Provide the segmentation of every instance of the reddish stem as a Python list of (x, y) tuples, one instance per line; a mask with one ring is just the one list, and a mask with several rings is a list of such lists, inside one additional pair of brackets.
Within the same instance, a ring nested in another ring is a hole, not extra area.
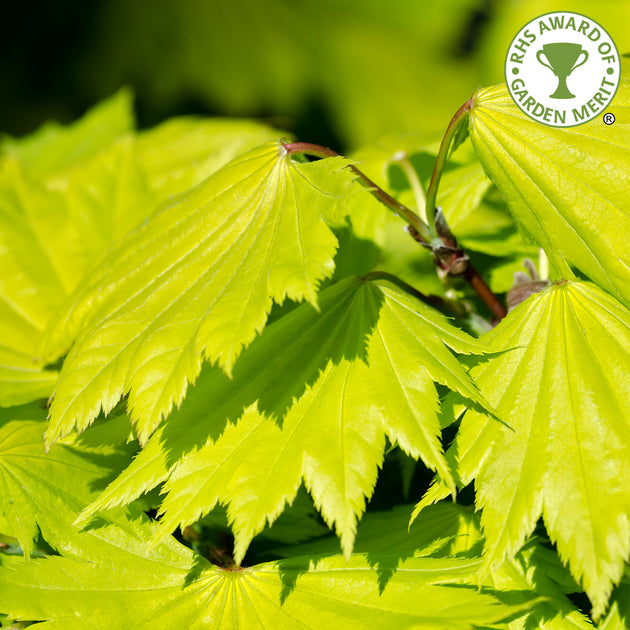
[(432, 225), (435, 217), (437, 192), (440, 180), (447, 160), (449, 149), (453, 139), (472, 107), (474, 95), (472, 95), (458, 110), (452, 118), (442, 139), (430, 181), (427, 189), (425, 210), (427, 219)]
[(506, 308), (496, 296), (473, 265), (470, 263), (464, 273), (464, 277), (472, 288), (491, 311), (497, 320), (503, 319), (507, 314)]
[[(408, 231), (415, 240), (432, 251), (437, 265), (456, 275), (462, 275), (498, 320), (506, 316), (506, 309), (470, 262), (464, 251), (458, 246), (454, 236), (446, 247), (435, 244), (436, 238), (432, 230), (423, 222), (421, 218), (378, 186), (353, 164), (347, 165), (356, 175), (361, 184), (370, 190), (371, 194), (393, 211), (404, 218), (409, 226)], [(434, 205), (437, 188), (446, 159), (450, 143), (463, 119), (472, 106), (472, 96), (458, 111), (450, 123), (440, 149), (427, 194), (427, 207), (429, 207), (430, 194)], [(288, 155), (303, 154), (321, 158), (342, 156), (336, 152), (323, 146), (302, 142), (287, 143), (283, 141), (282, 145)], [(433, 220), (435, 209), (433, 204)]]
[[(348, 163), (348, 168), (356, 175), (360, 183), (370, 191), (373, 196), (396, 214), (401, 217), (416, 230), (420, 240), (423, 244), (428, 245), (433, 239), (433, 234), (429, 227), (423, 222), (421, 218), (410, 209), (390, 195), (376, 184), (354, 165)], [(288, 143), (282, 142), (282, 145), (289, 155), (296, 153), (304, 154), (322, 158), (329, 157), (343, 157), (334, 151), (325, 147), (309, 143), (302, 142)]]

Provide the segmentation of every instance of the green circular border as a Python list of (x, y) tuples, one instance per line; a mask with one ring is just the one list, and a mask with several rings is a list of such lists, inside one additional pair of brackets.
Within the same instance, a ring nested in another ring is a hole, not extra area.
[(505, 54), (504, 73), (505, 83), (509, 94), (512, 100), (519, 110), (531, 119), (545, 126), (549, 126), (557, 129), (577, 127), (590, 122), (605, 112), (603, 110), (595, 114), (587, 120), (573, 125), (555, 125), (543, 122), (532, 116), (526, 111), (522, 109), (512, 94), (508, 80), (507, 72), (508, 56), (513, 43), (521, 32), (531, 23), (539, 19), (550, 15), (565, 14), (569, 14), (588, 19), (602, 29), (607, 35), (611, 41), (618, 58), (619, 78), (614, 92), (607, 104), (606, 108), (610, 106), (616, 95), (621, 81), (621, 61), (619, 51), (614, 40), (606, 28), (603, 27), (600, 23), (589, 16), (569, 10), (561, 10), (557, 11), (551, 11), (533, 18), (520, 28), (511, 41)]

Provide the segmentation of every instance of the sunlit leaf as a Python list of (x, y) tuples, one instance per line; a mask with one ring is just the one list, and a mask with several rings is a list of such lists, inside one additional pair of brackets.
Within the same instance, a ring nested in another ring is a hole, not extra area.
[[(348, 627), (365, 628), (366, 619), (378, 620), (378, 627), (447, 627), (466, 629), (512, 617), (530, 609), (534, 601), (510, 605), (492, 590), (479, 591), (471, 581), (481, 562), (477, 559), (401, 558), (399, 554), (354, 555), (349, 561), (341, 556), (290, 559), (231, 571), (213, 566), (169, 537), (156, 544), (148, 544), (155, 536), (157, 524), (116, 512), (81, 532), (71, 525), (72, 516), (95, 494), (103, 476), (119, 463), (119, 455), (110, 447), (91, 448), (81, 444), (83, 437), (69, 445), (56, 445), (45, 455), (41, 438), (43, 410), (30, 406), (1, 412), (0, 437), (0, 504), (11, 528), (28, 554), (37, 531), (62, 555), (27, 561), (3, 561), (0, 554), (0, 612), (22, 620), (47, 621), (41, 627), (83, 630), (98, 628), (171, 628), (184, 624), (186, 628), (231, 628), (244, 623), (248, 628), (265, 627), (270, 623), (279, 628), (319, 628), (333, 622)], [(107, 429), (108, 422), (94, 430)]]
[(627, 193), (630, 188), (630, 81), (622, 81), (611, 105), (607, 108), (617, 119), (614, 125), (607, 125), (598, 117), (584, 124), (568, 128), (549, 127), (531, 119), (516, 106), (504, 85), (483, 89), (476, 94), (470, 117), (470, 131), (473, 144), (487, 173), (501, 191), (516, 219), (527, 234), (543, 247), (560, 277), (572, 278), (569, 263), (624, 302), (630, 305), (630, 198)]
[[(630, 311), (591, 283), (569, 282), (554, 286), (526, 300), (485, 337), (489, 342), (508, 351), (470, 370), (476, 382), (508, 427), (471, 410), (466, 411), (450, 456), (456, 458), (462, 486), (475, 479), (478, 507), (483, 508), (482, 522), (487, 542), (486, 565), (494, 565), (517, 552), (542, 515), (548, 532), (559, 553), (591, 599), (595, 615), (602, 615), (613, 585), (619, 581), (630, 552), (630, 487), (621, 481), (630, 475), (630, 326)], [(446, 485), (431, 492), (434, 499), (447, 493)]]
[(460, 352), (483, 352), (485, 346), (450, 325), (441, 314), (387, 283), (348, 279), (321, 292), (319, 314), (306, 303), (268, 327), (236, 364), (231, 381), (218, 368), (206, 369), (181, 406), (125, 472), (83, 516), (115, 504), (125, 503), (166, 478), (168, 494), (163, 504), (162, 532), (166, 533), (192, 522), (219, 502), (228, 505), (228, 515), (236, 535), (236, 558), (240, 562), (252, 537), (280, 514), (286, 501), (291, 502), (303, 479), (324, 519), (336, 529), (346, 555), (352, 548), (357, 519), (365, 509), (365, 497), (372, 493), (383, 454), (385, 436), (447, 478), (450, 474), (439, 443), (438, 398), (434, 381), (440, 382), (479, 404), (486, 404), (448, 347)]
[(68, 323), (60, 328), (53, 322), (49, 350), (58, 354), (78, 335), (77, 341), (65, 360), (51, 409), (51, 424), (47, 434), (49, 442), (77, 427), (82, 431), (102, 409), (108, 413), (127, 390), (132, 417), (138, 424), (139, 434), (144, 441), (174, 405), (182, 402), (188, 383), (197, 377), (204, 357), (230, 372), (237, 356), (263, 328), (273, 301), (281, 302), (287, 297), (316, 305), (318, 282), (332, 274), (336, 239), (323, 219), (333, 214), (336, 203), (353, 178), (340, 157), (302, 165), (291, 160), (280, 144), (270, 144), (243, 155), (153, 217), (109, 252), (57, 320)]
[[(173, 541), (169, 556), (150, 556), (142, 542), (150, 530), (148, 524), (138, 532), (135, 548), (122, 528), (111, 529), (104, 537), (102, 560), (88, 562), (62, 557), (53, 557), (0, 568), (0, 609), (19, 619), (49, 621), (41, 626), (49, 629), (79, 630), (112, 628), (170, 630), (174, 627), (230, 629), (237, 627), (318, 630), (329, 626), (362, 630), (367, 627), (470, 630), (517, 616), (533, 606), (532, 600), (514, 605), (502, 602), (499, 594), (486, 588), (482, 592), (470, 584), (470, 578), (479, 565), (479, 560), (420, 558), (409, 558), (401, 563), (396, 556), (384, 554), (371, 556), (355, 555), (348, 561), (341, 556), (291, 559), (234, 570), (213, 567)], [(114, 543), (126, 547), (114, 561), (107, 559), (107, 551)], [(389, 576), (384, 587), (379, 581), (379, 571)]]

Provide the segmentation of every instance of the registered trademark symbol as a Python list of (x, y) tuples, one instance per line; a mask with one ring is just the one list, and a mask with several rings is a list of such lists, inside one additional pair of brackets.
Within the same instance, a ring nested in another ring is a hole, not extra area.
[(615, 121), (615, 116), (611, 113), (607, 113), (603, 116), (603, 120), (606, 125), (612, 125)]

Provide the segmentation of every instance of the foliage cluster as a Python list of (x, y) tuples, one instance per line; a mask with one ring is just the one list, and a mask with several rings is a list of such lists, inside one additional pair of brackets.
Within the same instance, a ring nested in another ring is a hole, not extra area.
[[(289, 141), (276, 129), (243, 120), (177, 118), (145, 132), (134, 131), (129, 94), (122, 91), (69, 127), (48, 124), (30, 137), (2, 141), (0, 170), (0, 612), (7, 627), (39, 622), (43, 628), (303, 628), (519, 628), (624, 630), (630, 627), (630, 298), (630, 83), (623, 82), (611, 108), (616, 124), (605, 126), (600, 118), (568, 130), (541, 126), (518, 111), (503, 85), (477, 91), (458, 113), (439, 147), (406, 138), (363, 149), (345, 159), (317, 146)], [(492, 297), (508, 294), (513, 309), (503, 318)], [(396, 492), (368, 506), (384, 479)], [(436, 475), (430, 488), (419, 483), (423, 470)]]

